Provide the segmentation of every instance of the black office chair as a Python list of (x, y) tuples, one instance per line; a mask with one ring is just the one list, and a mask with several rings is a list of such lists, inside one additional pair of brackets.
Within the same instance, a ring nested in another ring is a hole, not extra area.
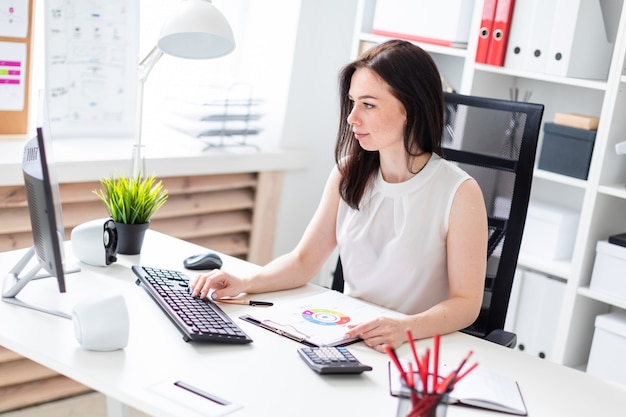
[[(488, 215), (489, 236), (485, 290), (481, 311), (477, 320), (463, 332), (513, 348), (516, 343), (516, 335), (503, 330), (519, 253), (531, 188), (538, 137), (544, 109), (543, 105), (530, 103), (462, 95), (454, 93), (444, 93), (445, 103), (445, 122), (443, 138), (444, 156), (447, 160), (453, 161), (475, 178), (480, 185), (485, 199)], [(338, 259), (331, 288), (343, 292), (344, 288), (341, 260)]]

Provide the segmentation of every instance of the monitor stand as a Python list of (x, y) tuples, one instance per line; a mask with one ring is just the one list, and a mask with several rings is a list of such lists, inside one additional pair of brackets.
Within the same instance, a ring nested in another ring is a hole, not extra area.
[[(71, 315), (61, 311), (25, 302), (17, 298), (20, 291), (31, 281), (44, 278), (51, 278), (52, 276), (46, 272), (42, 273), (43, 267), (39, 262), (22, 277), (19, 276), (35, 256), (35, 248), (33, 245), (9, 272), (5, 275), (2, 296), (2, 301), (24, 307), (61, 317), (71, 319)], [(74, 273), (80, 271), (80, 267), (76, 266), (65, 269), (64, 265), (64, 274)]]

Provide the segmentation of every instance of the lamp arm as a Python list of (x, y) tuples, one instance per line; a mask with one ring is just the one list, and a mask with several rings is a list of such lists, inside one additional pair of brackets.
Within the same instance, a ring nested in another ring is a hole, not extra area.
[(133, 151), (133, 163), (132, 172), (134, 177), (143, 174), (143, 165), (144, 157), (143, 153), (142, 136), (143, 102), (143, 89), (148, 76), (154, 66), (162, 56), (164, 52), (155, 46), (140, 62), (138, 66), (138, 84), (136, 110), (136, 131), (135, 129), (136, 141)]
[(165, 53), (155, 45), (152, 50), (139, 62), (138, 69), (138, 78), (140, 82), (145, 82), (149, 74), (154, 66), (162, 56)]

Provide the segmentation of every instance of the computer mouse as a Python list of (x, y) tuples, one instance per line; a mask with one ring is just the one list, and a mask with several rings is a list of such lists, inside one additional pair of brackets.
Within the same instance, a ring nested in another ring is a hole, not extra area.
[(211, 252), (202, 253), (190, 256), (183, 261), (184, 267), (188, 269), (195, 270), (205, 270), (220, 269), (223, 264), (222, 260), (218, 254)]

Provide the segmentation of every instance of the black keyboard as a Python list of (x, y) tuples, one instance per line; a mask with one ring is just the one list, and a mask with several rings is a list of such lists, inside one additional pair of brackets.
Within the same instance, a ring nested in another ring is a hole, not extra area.
[(238, 325), (212, 301), (191, 297), (188, 286), (189, 279), (184, 273), (179, 271), (134, 265), (132, 269), (138, 278), (136, 283), (143, 286), (183, 335), (184, 341), (214, 342), (239, 344), (252, 342), (251, 338), (240, 329)]

